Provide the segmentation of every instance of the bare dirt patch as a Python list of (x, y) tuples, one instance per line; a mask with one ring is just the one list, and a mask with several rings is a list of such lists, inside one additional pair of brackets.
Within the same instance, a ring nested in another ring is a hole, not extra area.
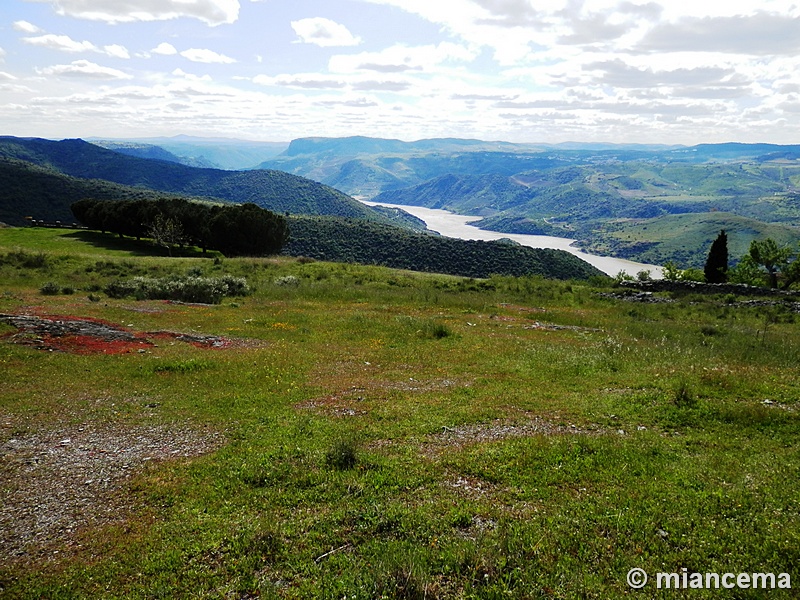
[(185, 459), (207, 453), (219, 446), (223, 440), (220, 433), (194, 430), (183, 426), (150, 425), (132, 427), (119, 424), (88, 423), (35, 432), (24, 431), (7, 421), (1, 424), (0, 467), (3, 483), (0, 493), (0, 544), (3, 548), (0, 563), (36, 560), (50, 555), (75, 543), (75, 533), (86, 528), (122, 521), (135, 508), (134, 501), (125, 491), (125, 481), (149, 464), (167, 460)]
[(300, 410), (311, 410), (331, 416), (342, 417), (350, 417), (364, 415), (366, 411), (357, 407), (358, 403), (363, 402), (364, 398), (359, 394), (364, 392), (364, 388), (353, 388), (344, 392), (318, 397), (295, 404), (294, 408)]
[(423, 379), (409, 378), (397, 381), (388, 381), (379, 379), (365, 382), (358, 386), (353, 386), (342, 391), (314, 398), (295, 404), (294, 408), (300, 410), (311, 410), (332, 416), (344, 417), (349, 416), (358, 416), (367, 414), (367, 410), (358, 405), (368, 399), (374, 400), (376, 395), (386, 391), (417, 392), (427, 392), (451, 389), (459, 387), (468, 387), (469, 383), (460, 382), (453, 379)]

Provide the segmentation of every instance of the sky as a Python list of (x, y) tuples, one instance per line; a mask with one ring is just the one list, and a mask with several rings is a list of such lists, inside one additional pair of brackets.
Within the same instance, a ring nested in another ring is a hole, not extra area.
[(748, 142), (800, 143), (800, 1), (770, 0), (305, 0), (2, 0), (0, 11), (0, 135), (33, 136), (55, 139), (82, 137), (126, 138), (185, 135), (280, 141), (312, 136), (338, 137), (356, 135), (414, 140), (438, 136), (539, 143), (580, 142), (691, 144), (733, 141)]

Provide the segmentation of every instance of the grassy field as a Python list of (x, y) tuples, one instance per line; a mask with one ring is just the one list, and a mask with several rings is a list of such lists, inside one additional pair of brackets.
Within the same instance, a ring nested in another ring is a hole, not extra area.
[[(800, 340), (795, 315), (786, 305), (746, 306), (730, 295), (665, 297), (666, 303), (636, 303), (598, 295), (612, 284), (545, 281), (537, 278), (468, 279), (294, 259), (163, 258), (129, 246), (110, 249), (65, 230), (1, 229), (0, 234), (0, 313), (57, 321), (89, 319), (135, 333), (140, 347), (123, 352), (58, 351), (69, 337), (20, 331), (11, 319), (0, 322), (0, 596), (12, 598), (462, 598), (765, 597), (763, 589), (658, 590), (656, 573), (788, 573), (793, 587), (800, 585), (800, 420), (798, 416)], [(253, 293), (214, 305), (109, 298), (102, 291), (112, 280), (172, 276), (245, 276)], [(629, 589), (625, 575), (636, 566), (652, 578), (642, 591)], [(796, 598), (794, 591), (773, 589), (769, 598)], [(215, 344), (189, 343), (209, 335)], [(57, 294), (39, 292), (49, 282)]]

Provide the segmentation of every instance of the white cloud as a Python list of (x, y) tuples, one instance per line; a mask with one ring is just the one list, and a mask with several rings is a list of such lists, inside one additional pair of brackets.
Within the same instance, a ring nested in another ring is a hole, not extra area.
[(77, 60), (68, 65), (58, 65), (36, 70), (39, 74), (47, 76), (59, 76), (95, 79), (118, 80), (131, 79), (131, 76), (119, 70), (102, 66), (86, 60)]
[(180, 55), (189, 60), (194, 62), (222, 64), (230, 64), (238, 62), (234, 59), (207, 49), (201, 49), (193, 48), (180, 52)]
[(124, 46), (115, 44), (111, 45), (104, 46), (103, 50), (105, 54), (112, 57), (125, 59), (129, 59), (130, 55), (128, 51)]
[(76, 41), (66, 35), (46, 34), (39, 36), (22, 38), (23, 42), (53, 50), (71, 53), (90, 52), (105, 54), (110, 57), (126, 59), (131, 58), (128, 50), (123, 46), (117, 44), (107, 45), (101, 49), (94, 44), (88, 41)]
[(31, 35), (43, 32), (39, 27), (27, 21), (21, 20), (13, 23), (14, 30)]
[(171, 20), (183, 17), (199, 19), (211, 26), (234, 23), (238, 18), (240, 5), (238, 0), (49, 0), (54, 6), (58, 14), (83, 19), (116, 23)]
[(184, 79), (190, 81), (202, 81), (211, 82), (212, 78), (208, 75), (199, 76), (185, 72), (179, 68), (173, 71), (171, 74), (180, 79)]
[(311, 74), (295, 74), (293, 75), (283, 74), (272, 77), (263, 75), (258, 75), (251, 80), (259, 85), (308, 89), (339, 89), (344, 88), (348, 85), (343, 80), (327, 78), (321, 75)]
[[(84, 58), (116, 60), (135, 55), (144, 58), (179, 56), (184, 69), (214, 72), (210, 64), (225, 65), (230, 84), (178, 70), (118, 71), (83, 60), (39, 70), (41, 77), (27, 78), (38, 52), (0, 53), (0, 124), (19, 132), (33, 122), (42, 135), (85, 135), (109, 124), (132, 133), (185, 132), (290, 138), (305, 135), (363, 134), (405, 138), (444, 135), (558, 142), (565, 139), (690, 142), (703, 139), (790, 140), (797, 137), (800, 100), (800, 3), (796, 0), (727, 0), (723, 3), (688, 0), (330, 0), (323, 3), (328, 17), (282, 21), (274, 16), (275, 0), (20, 0), (20, 7), (43, 2), (65, 16), (115, 23), (185, 18), (177, 38), (167, 38), (162, 27), (144, 27), (132, 42), (124, 31), (107, 39), (86, 32), (86, 24), (61, 18), (59, 35), (48, 35), (32, 22), (45, 23), (37, 11), (18, 11), (13, 28), (24, 43), (72, 54), (44, 65)], [(264, 39), (245, 39), (253, 22), (218, 28), (211, 39), (197, 30), (238, 20), (240, 14), (257, 21)], [(366, 17), (398, 21), (370, 22), (368, 48), (347, 26), (366, 37), (361, 28)], [(352, 19), (361, 2), (368, 10)], [(63, 78), (72, 77), (68, 92)], [(22, 82), (37, 89), (23, 91)], [(318, 62), (327, 55), (327, 69)], [(264, 74), (254, 78), (254, 67)], [(80, 38), (93, 35), (93, 43)]]
[(378, 52), (366, 52), (355, 54), (332, 56), (329, 62), (329, 70), (338, 73), (348, 73), (368, 71), (384, 73), (400, 73), (418, 71), (431, 71), (443, 63), (450, 62), (469, 62), (477, 56), (476, 52), (464, 46), (447, 42), (443, 42), (437, 45), (431, 45), (411, 47), (403, 45), (395, 45)]
[(353, 35), (345, 26), (325, 18), (318, 17), (303, 19), (291, 22), (291, 25), (298, 37), (300, 42), (314, 44), (322, 47), (353, 46), (360, 44), (362, 40), (358, 37)]
[(364, 80), (366, 81), (357, 82), (352, 85), (352, 89), (358, 91), (392, 92), (400, 92), (408, 90), (411, 86), (410, 83), (401, 81), (375, 80)]
[(35, 37), (26, 37), (21, 39), (26, 43), (59, 51), (75, 53), (90, 51), (98, 51), (98, 49), (93, 43), (86, 41), (78, 42), (65, 35), (46, 34)]
[(676, 21), (659, 25), (647, 33), (639, 46), (641, 50), (648, 52), (669, 52), (689, 50), (738, 54), (767, 55), (792, 55), (800, 51), (800, 17), (795, 17), (763, 12), (759, 12), (751, 15), (740, 15), (728, 17), (683, 18)]
[(156, 47), (151, 50), (151, 53), (155, 54), (168, 56), (177, 54), (176, 48), (170, 44), (165, 42), (162, 42)]

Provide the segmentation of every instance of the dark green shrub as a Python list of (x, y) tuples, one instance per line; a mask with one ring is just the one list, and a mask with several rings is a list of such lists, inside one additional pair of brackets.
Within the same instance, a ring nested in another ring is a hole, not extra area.
[(43, 295), (57, 295), (61, 292), (61, 287), (57, 284), (53, 282), (46, 282), (40, 289), (40, 293)]
[(49, 255), (43, 252), (30, 252), (26, 250), (18, 249), (7, 253), (5, 256), (0, 255), (0, 265), (6, 264), (15, 266), (19, 268), (41, 269), (49, 266), (51, 262)]
[(327, 466), (339, 470), (345, 470), (352, 469), (358, 462), (357, 449), (357, 445), (353, 440), (339, 439), (333, 445), (325, 454), (325, 462)]
[(442, 339), (451, 335), (452, 335), (452, 331), (445, 325), (441, 323), (432, 323), (425, 328), (426, 330), (425, 332), (426, 336), (435, 339)]

